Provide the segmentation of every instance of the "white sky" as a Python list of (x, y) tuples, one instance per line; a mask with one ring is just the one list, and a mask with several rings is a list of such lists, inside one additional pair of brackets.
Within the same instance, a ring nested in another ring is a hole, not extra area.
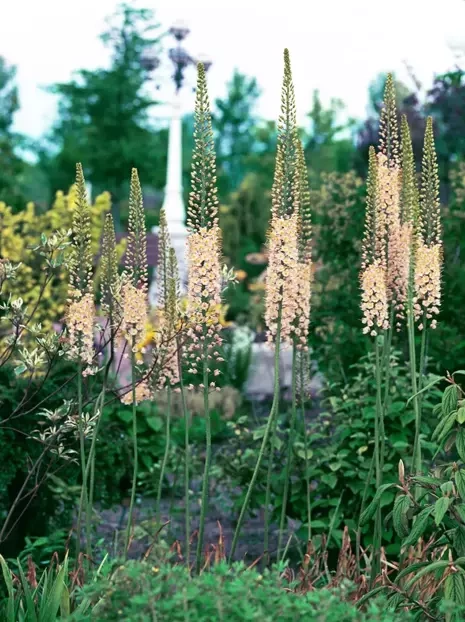
[[(210, 94), (212, 99), (223, 94), (234, 67), (257, 78), (263, 90), (259, 111), (264, 117), (275, 118), (279, 110), (280, 86), (282, 74), (282, 49), (287, 46), (290, 50), (300, 119), (310, 108), (312, 91), (318, 87), (325, 101), (334, 96), (343, 99), (351, 116), (362, 116), (366, 108), (368, 83), (380, 72), (394, 70), (400, 78), (408, 79), (402, 61), (407, 60), (423, 83), (428, 86), (434, 74), (453, 66), (453, 56), (446, 44), (452, 37), (465, 39), (465, 0), (155, 0), (135, 0), (135, 4), (155, 9), (158, 21), (166, 28), (178, 18), (186, 20), (192, 31), (185, 43), (190, 52), (208, 54), (214, 62), (209, 75)], [(54, 119), (56, 102), (53, 96), (44, 92), (41, 87), (69, 79), (74, 69), (104, 66), (109, 58), (98, 37), (104, 26), (104, 20), (117, 6), (118, 0), (0, 0), (0, 54), (18, 67), (21, 107), (16, 120), (16, 129), (38, 138)], [(186, 88), (186, 110), (192, 105), (193, 99)]]

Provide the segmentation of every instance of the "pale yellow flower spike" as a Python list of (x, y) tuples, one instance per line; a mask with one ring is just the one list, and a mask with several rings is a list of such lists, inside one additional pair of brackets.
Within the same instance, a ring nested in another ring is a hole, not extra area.
[(76, 198), (73, 214), (73, 240), (71, 248), (69, 294), (68, 305), (66, 313), (66, 323), (68, 330), (69, 346), (68, 357), (87, 366), (83, 373), (87, 375), (93, 372), (92, 364), (94, 352), (93, 347), (93, 336), (95, 312), (92, 284), (92, 262), (90, 209), (88, 203), (84, 176), (81, 164), (76, 164)]
[(377, 261), (367, 267), (362, 275), (362, 302), (361, 307), (363, 314), (362, 322), (364, 326), (363, 332), (372, 336), (376, 336), (380, 332), (389, 328), (388, 309), (388, 301), (386, 283), (386, 273), (385, 268)]

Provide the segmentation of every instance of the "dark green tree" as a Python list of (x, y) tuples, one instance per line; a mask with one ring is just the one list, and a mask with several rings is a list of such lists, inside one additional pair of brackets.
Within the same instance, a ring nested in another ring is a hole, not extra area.
[(23, 162), (17, 154), (17, 149), (21, 146), (22, 140), (20, 136), (13, 131), (12, 127), (15, 114), (19, 108), (18, 90), (15, 83), (16, 67), (7, 64), (4, 58), (0, 56), (0, 200), (10, 205), (15, 209), (20, 209), (23, 202), (21, 187), (21, 177), (24, 167)]
[(214, 128), (216, 133), (219, 191), (221, 200), (230, 192), (238, 188), (246, 172), (246, 159), (253, 149), (256, 140), (255, 131), (257, 120), (254, 111), (260, 92), (256, 79), (248, 77), (235, 70), (231, 79), (227, 86), (227, 93), (225, 98), (215, 100), (216, 110), (213, 117)]
[(313, 101), (311, 110), (307, 115), (310, 121), (310, 127), (306, 130), (307, 135), (304, 139), (304, 145), (305, 155), (310, 167), (311, 174), (317, 181), (322, 173), (337, 172), (343, 173), (348, 172), (352, 168), (355, 151), (353, 137), (354, 120), (343, 118), (345, 107), (342, 101), (338, 99), (331, 99), (329, 107), (325, 107), (322, 102), (318, 90), (313, 93)]
[(101, 36), (101, 41), (113, 51), (109, 69), (79, 70), (70, 82), (55, 84), (49, 89), (59, 97), (57, 120), (48, 138), (48, 148), (41, 151), (41, 162), (48, 174), (52, 191), (69, 187), (76, 161), (82, 161), (85, 168), (86, 177), (92, 184), (95, 191), (109, 190), (112, 194), (116, 227), (120, 225), (119, 208), (121, 200), (127, 193), (128, 172), (134, 167), (138, 169), (142, 183), (162, 187), (165, 153), (160, 147), (160, 141), (150, 124), (149, 109), (156, 103), (147, 93), (146, 84), (153, 66), (150, 55), (159, 42), (157, 34), (158, 25), (154, 21), (152, 11), (122, 4), (110, 19), (107, 30)]

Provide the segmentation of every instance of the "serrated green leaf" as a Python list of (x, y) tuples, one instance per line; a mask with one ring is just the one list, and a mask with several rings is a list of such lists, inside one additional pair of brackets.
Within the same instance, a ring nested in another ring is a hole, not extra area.
[(446, 600), (453, 602), (459, 605), (465, 605), (465, 585), (464, 578), (462, 574), (458, 572), (455, 572), (448, 575), (445, 580), (444, 587), (444, 595)]
[(455, 509), (459, 515), (460, 519), (465, 523), (465, 505), (456, 503), (455, 508)]
[(445, 417), (452, 412), (457, 410), (458, 400), (458, 392), (457, 388), (455, 384), (451, 384), (444, 390), (441, 403), (442, 405), (442, 411)]
[(455, 483), (460, 496), (464, 501), (465, 499), (465, 470), (461, 469), (455, 472)]
[(406, 537), (409, 533), (408, 516), (408, 512), (411, 506), (411, 499), (406, 495), (402, 494), (397, 497), (395, 501), (392, 516), (394, 529), (398, 535), (402, 538)]
[[(465, 462), (465, 428), (460, 428), (457, 433), (456, 438), (456, 445), (457, 451), (462, 461)], [(457, 412), (461, 412), (462, 408), (465, 413), (465, 407), (463, 407)], [(457, 419), (458, 421), (458, 416)]]
[(445, 439), (450, 432), (456, 422), (457, 411), (453, 411), (446, 417), (441, 420), (434, 432), (432, 438), (434, 440), (436, 439), (440, 443)]
[(449, 508), (452, 501), (451, 497), (439, 497), (435, 503), (434, 510), (435, 521), (436, 527), (440, 525)]
[(460, 525), (454, 530), (453, 541), (453, 545), (457, 555), (461, 556), (465, 556), (465, 526)]
[(433, 510), (433, 507), (427, 507), (420, 512), (416, 517), (409, 535), (402, 544), (403, 547), (407, 547), (416, 544), (419, 538), (424, 534), (426, 527), (428, 523), (429, 517)]
[(457, 411), (457, 419), (458, 423), (463, 424), (465, 421), (465, 406), (461, 406)]

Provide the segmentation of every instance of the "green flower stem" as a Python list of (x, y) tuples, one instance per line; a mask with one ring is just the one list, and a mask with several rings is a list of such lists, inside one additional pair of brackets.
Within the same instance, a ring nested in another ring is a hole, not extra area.
[(261, 445), (251, 480), (248, 487), (238, 520), (232, 543), (229, 560), (232, 561), (234, 557), (244, 520), (257, 479), (259, 472), (274, 424), (275, 419), (279, 405), (279, 368), (280, 348), (281, 326), (281, 309), (279, 312), (276, 339), (274, 365), (274, 395), (272, 404)]
[(368, 475), (366, 479), (361, 503), (356, 535), (356, 554), (357, 572), (360, 577), (361, 571), (360, 557), (361, 539), (361, 528), (360, 519), (365, 509), (368, 492), (369, 487), (372, 481), (375, 464), (375, 452), (374, 452), (371, 460)]
[[(375, 338), (375, 356), (376, 364), (375, 368), (376, 384), (376, 403), (375, 426), (375, 468), (376, 484), (377, 490), (382, 484), (383, 480), (381, 450), (383, 446), (381, 438), (384, 436), (384, 423), (382, 395), (382, 369), (380, 352), (379, 337)], [(370, 581), (372, 586), (376, 576), (379, 574), (380, 565), (381, 533), (382, 526), (381, 521), (381, 508), (379, 504), (375, 518), (375, 526), (373, 542), (373, 556)]]
[(304, 367), (306, 358), (302, 355), (300, 358), (300, 384), (301, 388), (300, 403), (300, 407), (304, 441), (305, 463), (306, 502), (307, 512), (307, 540), (310, 541), (312, 537), (312, 533), (311, 520), (312, 516), (311, 507), (311, 495), (309, 469), (309, 452), (306, 426), (305, 407), (305, 389), (304, 391), (305, 376)]
[(135, 351), (135, 340), (134, 337), (132, 341), (131, 354), (132, 386), (132, 410), (133, 432), (133, 472), (132, 485), (126, 533), (124, 558), (127, 558), (130, 543), (133, 512), (135, 500), (137, 483), (138, 469), (138, 449), (137, 426), (137, 415), (136, 392), (136, 379), (135, 375), (136, 371)]
[(87, 481), (86, 472), (85, 438), (84, 431), (83, 406), (83, 396), (82, 385), (83, 381), (82, 374), (82, 362), (78, 362), (77, 384), (78, 402), (79, 441), (82, 484), (78, 514), (77, 531), (76, 558), (76, 563), (79, 563), (80, 547), (82, 520), (82, 515), (85, 507), (86, 517), (86, 552), (90, 545), (89, 539), (90, 535), (90, 527), (88, 527), (90, 521), (88, 503)]
[(181, 346), (178, 340), (177, 354), (178, 358), (178, 365), (180, 384), (181, 397), (185, 426), (184, 446), (185, 450), (184, 473), (185, 514), (186, 545), (185, 546), (187, 563), (189, 564), (190, 560), (190, 481), (190, 444), (189, 433), (190, 421), (186, 398), (185, 390), (182, 373), (182, 367)]
[(415, 344), (415, 330), (413, 308), (413, 302), (410, 300), (408, 312), (408, 330), (409, 352), (411, 376), (412, 389), (415, 418), (415, 433), (412, 463), (412, 473), (420, 473), (422, 464), (420, 436), (421, 428), (421, 413), (419, 396), (417, 395), (418, 391)]
[(264, 525), (264, 556), (263, 560), (265, 564), (269, 559), (269, 540), (270, 522), (271, 488), (271, 480), (273, 465), (274, 450), (278, 419), (278, 416), (276, 415), (272, 426), (269, 447), (269, 458), (267, 470), (266, 485), (265, 502)]
[(168, 461), (170, 445), (171, 422), (172, 398), (172, 391), (171, 386), (167, 386), (167, 405), (166, 422), (165, 445), (164, 454), (162, 460), (158, 485), (156, 508), (156, 522), (159, 527), (160, 523), (160, 518), (161, 520), (160, 509), (161, 499), (163, 483), (166, 467)]
[(296, 422), (297, 404), (297, 349), (295, 344), (293, 348), (292, 365), (292, 406), (289, 432), (287, 457), (285, 471), (284, 488), (283, 492), (282, 507), (279, 530), (277, 556), (277, 560), (279, 564), (281, 554), (282, 541), (284, 533), (284, 526), (286, 517), (287, 503), (289, 492), (289, 487), (291, 467), (293, 451), (294, 434)]
[(211, 456), (212, 449), (211, 434), (211, 419), (209, 405), (209, 387), (208, 354), (208, 346), (205, 339), (203, 349), (203, 379), (204, 409), (206, 424), (206, 454), (203, 480), (201, 508), (197, 548), (196, 559), (196, 570), (198, 574), (201, 569), (205, 522), (208, 506), (208, 502), (210, 478)]

